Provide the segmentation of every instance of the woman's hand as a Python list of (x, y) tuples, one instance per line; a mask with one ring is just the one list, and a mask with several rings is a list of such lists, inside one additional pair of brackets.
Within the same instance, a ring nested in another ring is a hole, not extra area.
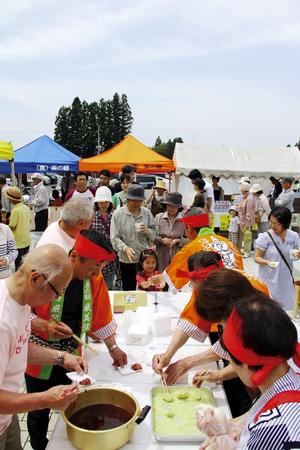
[(161, 374), (164, 367), (167, 367), (170, 363), (170, 358), (164, 353), (162, 354), (157, 354), (153, 356), (152, 363), (152, 368), (157, 374)]
[(172, 239), (170, 238), (164, 237), (166, 238), (162, 238), (161, 240), (161, 244), (162, 243), (167, 246), (170, 247), (172, 243)]
[(204, 381), (212, 382), (213, 383), (217, 383), (221, 381), (219, 375), (219, 371), (203, 370), (204, 371), (197, 372), (193, 377), (192, 383), (198, 388), (201, 386)]
[(1, 257), (0, 260), (0, 267), (4, 267), (4, 266), (8, 265), (8, 263), (5, 257)]

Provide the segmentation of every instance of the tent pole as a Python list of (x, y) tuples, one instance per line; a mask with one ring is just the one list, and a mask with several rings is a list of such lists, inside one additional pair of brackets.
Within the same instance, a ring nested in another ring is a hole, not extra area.
[(17, 184), (15, 174), (14, 163), (14, 159), (12, 159), (8, 162), (10, 162), (11, 172), (11, 180), (13, 185), (16, 186)]

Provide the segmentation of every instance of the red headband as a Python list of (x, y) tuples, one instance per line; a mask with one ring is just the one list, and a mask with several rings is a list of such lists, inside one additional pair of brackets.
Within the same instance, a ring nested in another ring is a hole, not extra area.
[(186, 216), (178, 220), (181, 222), (192, 227), (208, 227), (209, 225), (209, 218), (208, 214), (199, 214), (201, 215), (187, 216)]
[(203, 281), (206, 279), (210, 272), (224, 268), (224, 265), (221, 259), (217, 264), (213, 264), (207, 267), (200, 270), (191, 271), (191, 272), (178, 269), (176, 273), (177, 278), (188, 278), (191, 280)]
[[(245, 348), (242, 338), (242, 329), (243, 325), (242, 320), (235, 307), (226, 323), (222, 338), (227, 351), (244, 364), (256, 366), (261, 364), (263, 367), (252, 375), (251, 379), (254, 385), (257, 386), (261, 385), (266, 379), (272, 370), (286, 360), (286, 359), (280, 356), (263, 356), (258, 354), (249, 348)], [(300, 366), (300, 344), (297, 342), (295, 349), (294, 360), (297, 365)]]
[(90, 259), (95, 259), (97, 263), (104, 261), (114, 261), (116, 256), (114, 252), (111, 253), (106, 250), (97, 244), (92, 242), (81, 234), (78, 232), (74, 245), (74, 250), (82, 257)]

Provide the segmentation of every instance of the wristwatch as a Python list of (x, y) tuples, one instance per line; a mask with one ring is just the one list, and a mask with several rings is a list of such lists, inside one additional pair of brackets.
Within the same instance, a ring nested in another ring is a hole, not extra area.
[(62, 351), (58, 353), (56, 359), (56, 365), (61, 366), (63, 366), (64, 362), (64, 359), (65, 353), (66, 352)]
[(118, 349), (118, 345), (115, 344), (113, 345), (112, 346), (108, 348), (108, 350), (110, 353), (116, 349), (117, 347)]

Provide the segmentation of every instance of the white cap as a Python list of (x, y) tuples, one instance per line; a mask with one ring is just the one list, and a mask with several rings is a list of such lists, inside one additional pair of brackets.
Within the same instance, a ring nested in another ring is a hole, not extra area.
[(111, 191), (108, 187), (104, 186), (102, 186), (98, 188), (95, 195), (94, 202), (108, 202), (112, 203), (112, 196)]
[(232, 210), (238, 213), (238, 209), (237, 205), (232, 205), (229, 209), (229, 211)]
[(250, 192), (255, 194), (256, 193), (262, 191), (263, 191), (263, 190), (260, 184), (255, 184), (251, 187)]
[(35, 174), (34, 172), (31, 178), (34, 179), (38, 179), (43, 180), (43, 175), (40, 173), (36, 172)]
[(251, 181), (249, 177), (245, 176), (244, 176), (239, 180), (237, 181), (240, 183), (245, 183), (243, 182), (251, 183)]
[(245, 182), (241, 182), (243, 183), (240, 183), (240, 187), (239, 188), (241, 192), (246, 192), (250, 190), (250, 186), (249, 183)]

